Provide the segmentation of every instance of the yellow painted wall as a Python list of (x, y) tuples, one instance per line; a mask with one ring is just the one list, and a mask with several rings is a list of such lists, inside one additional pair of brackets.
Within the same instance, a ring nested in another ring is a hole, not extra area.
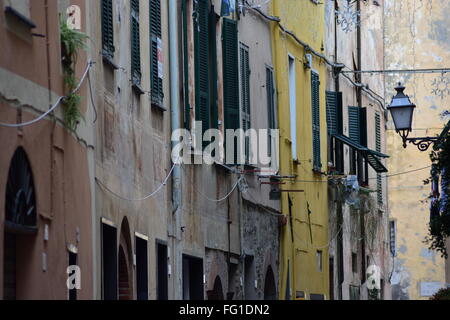
[[(281, 229), (280, 278), (279, 289), (281, 299), (285, 299), (288, 276), (288, 260), (290, 267), (290, 297), (295, 299), (297, 290), (305, 292), (306, 299), (310, 299), (310, 294), (323, 294), (327, 300), (329, 296), (328, 273), (328, 220), (327, 197), (327, 177), (313, 171), (311, 84), (311, 70), (304, 68), (305, 50), (290, 36), (281, 31), (277, 24), (273, 22), (272, 27), (277, 91), (280, 134), (280, 174), (285, 175), (297, 175), (296, 181), (280, 186), (286, 190), (304, 190), (304, 193), (290, 193), (293, 204), (292, 209), (292, 226), (289, 216), (288, 193), (282, 193), (282, 213), (288, 217), (288, 224)], [(311, 1), (272, 0), (272, 15), (279, 17), (283, 26), (296, 34), (298, 38), (307, 43), (317, 52), (322, 52), (324, 33), (324, 6), (315, 4)], [(290, 135), (289, 72), (289, 54), (295, 57), (297, 100), (297, 152), (299, 161), (295, 164), (292, 159)], [(322, 172), (327, 172), (327, 138), (325, 105), (326, 67), (324, 62), (313, 56), (313, 69), (318, 72), (321, 80), (320, 95), (321, 147)], [(322, 271), (318, 272), (317, 257), (317, 250), (322, 250)], [(307, 203), (311, 209), (310, 222), (308, 216)], [(291, 231), (293, 229), (293, 243)]]
[[(423, 241), (428, 232), (427, 227), (429, 220), (429, 203), (423, 202), (430, 193), (430, 185), (424, 186), (423, 180), (429, 177), (431, 170), (426, 169), (411, 173), (388, 178), (388, 196), (390, 217), (397, 222), (397, 256), (394, 261), (395, 267), (392, 279), (392, 294), (394, 299), (429, 299), (420, 294), (420, 282), (445, 282), (444, 261), (437, 252), (427, 250), (428, 246)], [(450, 46), (449, 29), (450, 2), (446, 0), (421, 1), (407, 0), (386, 0), (386, 69), (404, 69), (442, 68), (450, 66)], [(432, 93), (434, 79), (441, 74), (418, 74), (412, 75), (400, 74), (386, 76), (386, 88), (389, 89), (388, 96), (390, 100), (397, 82), (401, 81), (406, 87), (405, 92), (417, 106), (413, 123), (413, 131), (409, 137), (432, 136), (440, 133), (446, 121), (440, 117), (440, 113), (450, 107), (450, 99), (448, 95), (442, 99)], [(394, 124), (390, 123), (387, 138), (388, 153), (391, 157), (389, 163), (389, 173), (398, 173), (423, 168), (430, 165), (429, 152), (420, 152), (413, 144), (403, 150), (401, 138), (392, 130)]]

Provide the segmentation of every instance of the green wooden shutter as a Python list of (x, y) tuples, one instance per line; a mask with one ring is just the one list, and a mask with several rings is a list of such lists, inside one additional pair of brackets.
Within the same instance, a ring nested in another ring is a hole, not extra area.
[(161, 0), (150, 0), (150, 51), (150, 60), (151, 94), (151, 103), (162, 108), (164, 95), (163, 90), (163, 80), (159, 73), (158, 56), (158, 41), (161, 46), (161, 39), (162, 35), (161, 28)]
[(113, 59), (115, 50), (114, 45), (114, 38), (113, 15), (113, 11), (112, 0), (101, 0), (101, 9), (102, 31), (102, 54), (109, 59)]
[(196, 71), (195, 80), (196, 104), (195, 112), (196, 120), (202, 122), (204, 132), (210, 128), (210, 98), (209, 94), (210, 90), (209, 75), (209, 21), (208, 0), (198, 0), (194, 15), (194, 30), (195, 52), (195, 67)]
[(191, 125), (191, 118), (190, 116), (191, 108), (189, 100), (189, 65), (188, 42), (188, 10), (186, 0), (182, 1), (183, 35), (183, 57), (184, 79), (184, 127), (189, 130)]
[(354, 142), (358, 144), (361, 144), (361, 137), (360, 116), (360, 108), (355, 106), (349, 106), (348, 109), (348, 116), (349, 134), (349, 138)]
[[(241, 86), (241, 122), (241, 127), (245, 132), (251, 128), (251, 121), (250, 98), (250, 74), (249, 49), (247, 46), (241, 43), (240, 50)], [(246, 162), (249, 163), (250, 157), (250, 139), (247, 135), (245, 138), (245, 146)]]
[(212, 10), (211, 8), (209, 16), (209, 30), (208, 34), (209, 38), (209, 49), (210, 51), (209, 56), (210, 60), (209, 62), (210, 96), (210, 114), (211, 112), (210, 124), (211, 128), (218, 129), (218, 93), (217, 82), (218, 78), (217, 65), (217, 33), (216, 29), (217, 23), (217, 16), (213, 8)]
[(131, 71), (133, 84), (140, 85), (141, 83), (141, 68), (140, 47), (140, 38), (139, 15), (139, 0), (131, 0)]
[(315, 72), (311, 72), (311, 86), (312, 108), (312, 126), (313, 148), (313, 164), (314, 170), (318, 171), (322, 168), (321, 159), (320, 122), (320, 82), (319, 75)]
[[(379, 113), (375, 113), (375, 137), (376, 151), (378, 152), (382, 152), (381, 147), (382, 149), (381, 142), (381, 118)], [(382, 182), (382, 178), (381, 174), (377, 174), (377, 200), (379, 204), (383, 204), (383, 195)]]
[(272, 142), (271, 129), (276, 129), (276, 117), (275, 112), (274, 85), (274, 81), (273, 70), (267, 66), (266, 71), (266, 87), (267, 101), (268, 123), (268, 130), (269, 128), (268, 137), (268, 156), (272, 156)]
[(239, 72), (238, 49), (238, 38), (237, 23), (236, 21), (224, 18), (223, 20), (222, 39), (223, 61), (223, 79), (224, 101), (224, 107), (225, 129), (231, 129), (235, 130), (240, 127), (239, 122)]
[(337, 98), (338, 100), (337, 92), (327, 91), (326, 94), (326, 102), (327, 124), (327, 130), (329, 135), (337, 134), (338, 132), (338, 103)]

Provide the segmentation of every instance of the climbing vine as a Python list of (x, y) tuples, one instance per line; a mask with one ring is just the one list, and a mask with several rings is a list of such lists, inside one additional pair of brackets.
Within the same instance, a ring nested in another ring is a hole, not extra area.
[(440, 199), (432, 199), (430, 221), (428, 228), (429, 232), (425, 240), (428, 244), (430, 250), (434, 250), (441, 253), (441, 256), (447, 258), (448, 255), (446, 245), (446, 241), (450, 234), (450, 202), (448, 201), (450, 194), (450, 136), (447, 129), (442, 136), (442, 140), (435, 147), (430, 156), (433, 166), (432, 174), (431, 178), (425, 181), (426, 184), (436, 180), (440, 177), (441, 182)]
[(87, 35), (78, 31), (70, 29), (65, 21), (62, 18), (60, 26), (61, 56), (65, 89), (67, 93), (65, 98), (63, 101), (63, 109), (64, 123), (69, 130), (74, 131), (82, 117), (79, 107), (81, 97), (77, 94), (73, 92), (77, 85), (77, 80), (75, 76), (75, 68), (78, 52), (80, 50), (85, 48), (85, 40), (87, 39)]

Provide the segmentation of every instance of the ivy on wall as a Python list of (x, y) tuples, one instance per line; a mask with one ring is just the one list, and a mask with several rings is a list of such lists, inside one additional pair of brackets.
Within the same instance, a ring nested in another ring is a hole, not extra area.
[(450, 144), (449, 123), (441, 136), (442, 140), (436, 144), (430, 156), (433, 166), (432, 175), (430, 179), (425, 181), (426, 184), (440, 177), (441, 183), (440, 198), (432, 200), (431, 209), (429, 228), (428, 226), (429, 232), (425, 240), (430, 249), (441, 253), (441, 256), (447, 258), (448, 254), (446, 246), (446, 241), (450, 234), (450, 203), (449, 199), (450, 193)]
[(63, 110), (64, 122), (67, 129), (68, 129), (74, 132), (82, 116), (79, 107), (81, 97), (77, 94), (73, 92), (77, 85), (77, 80), (75, 76), (75, 68), (78, 52), (80, 50), (85, 48), (85, 41), (88, 37), (84, 33), (74, 30), (68, 27), (67, 22), (62, 19), (60, 25), (61, 56), (65, 89), (67, 94), (63, 101)]

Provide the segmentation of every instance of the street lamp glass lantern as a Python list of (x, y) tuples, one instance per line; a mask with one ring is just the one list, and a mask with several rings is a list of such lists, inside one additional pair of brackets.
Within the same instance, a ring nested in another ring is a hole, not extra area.
[(405, 87), (400, 85), (394, 89), (398, 92), (393, 98), (391, 103), (387, 108), (390, 112), (394, 122), (395, 128), (397, 132), (410, 132), (412, 129), (412, 122), (414, 110), (417, 107), (413, 104), (412, 104), (408, 96), (404, 94)]

